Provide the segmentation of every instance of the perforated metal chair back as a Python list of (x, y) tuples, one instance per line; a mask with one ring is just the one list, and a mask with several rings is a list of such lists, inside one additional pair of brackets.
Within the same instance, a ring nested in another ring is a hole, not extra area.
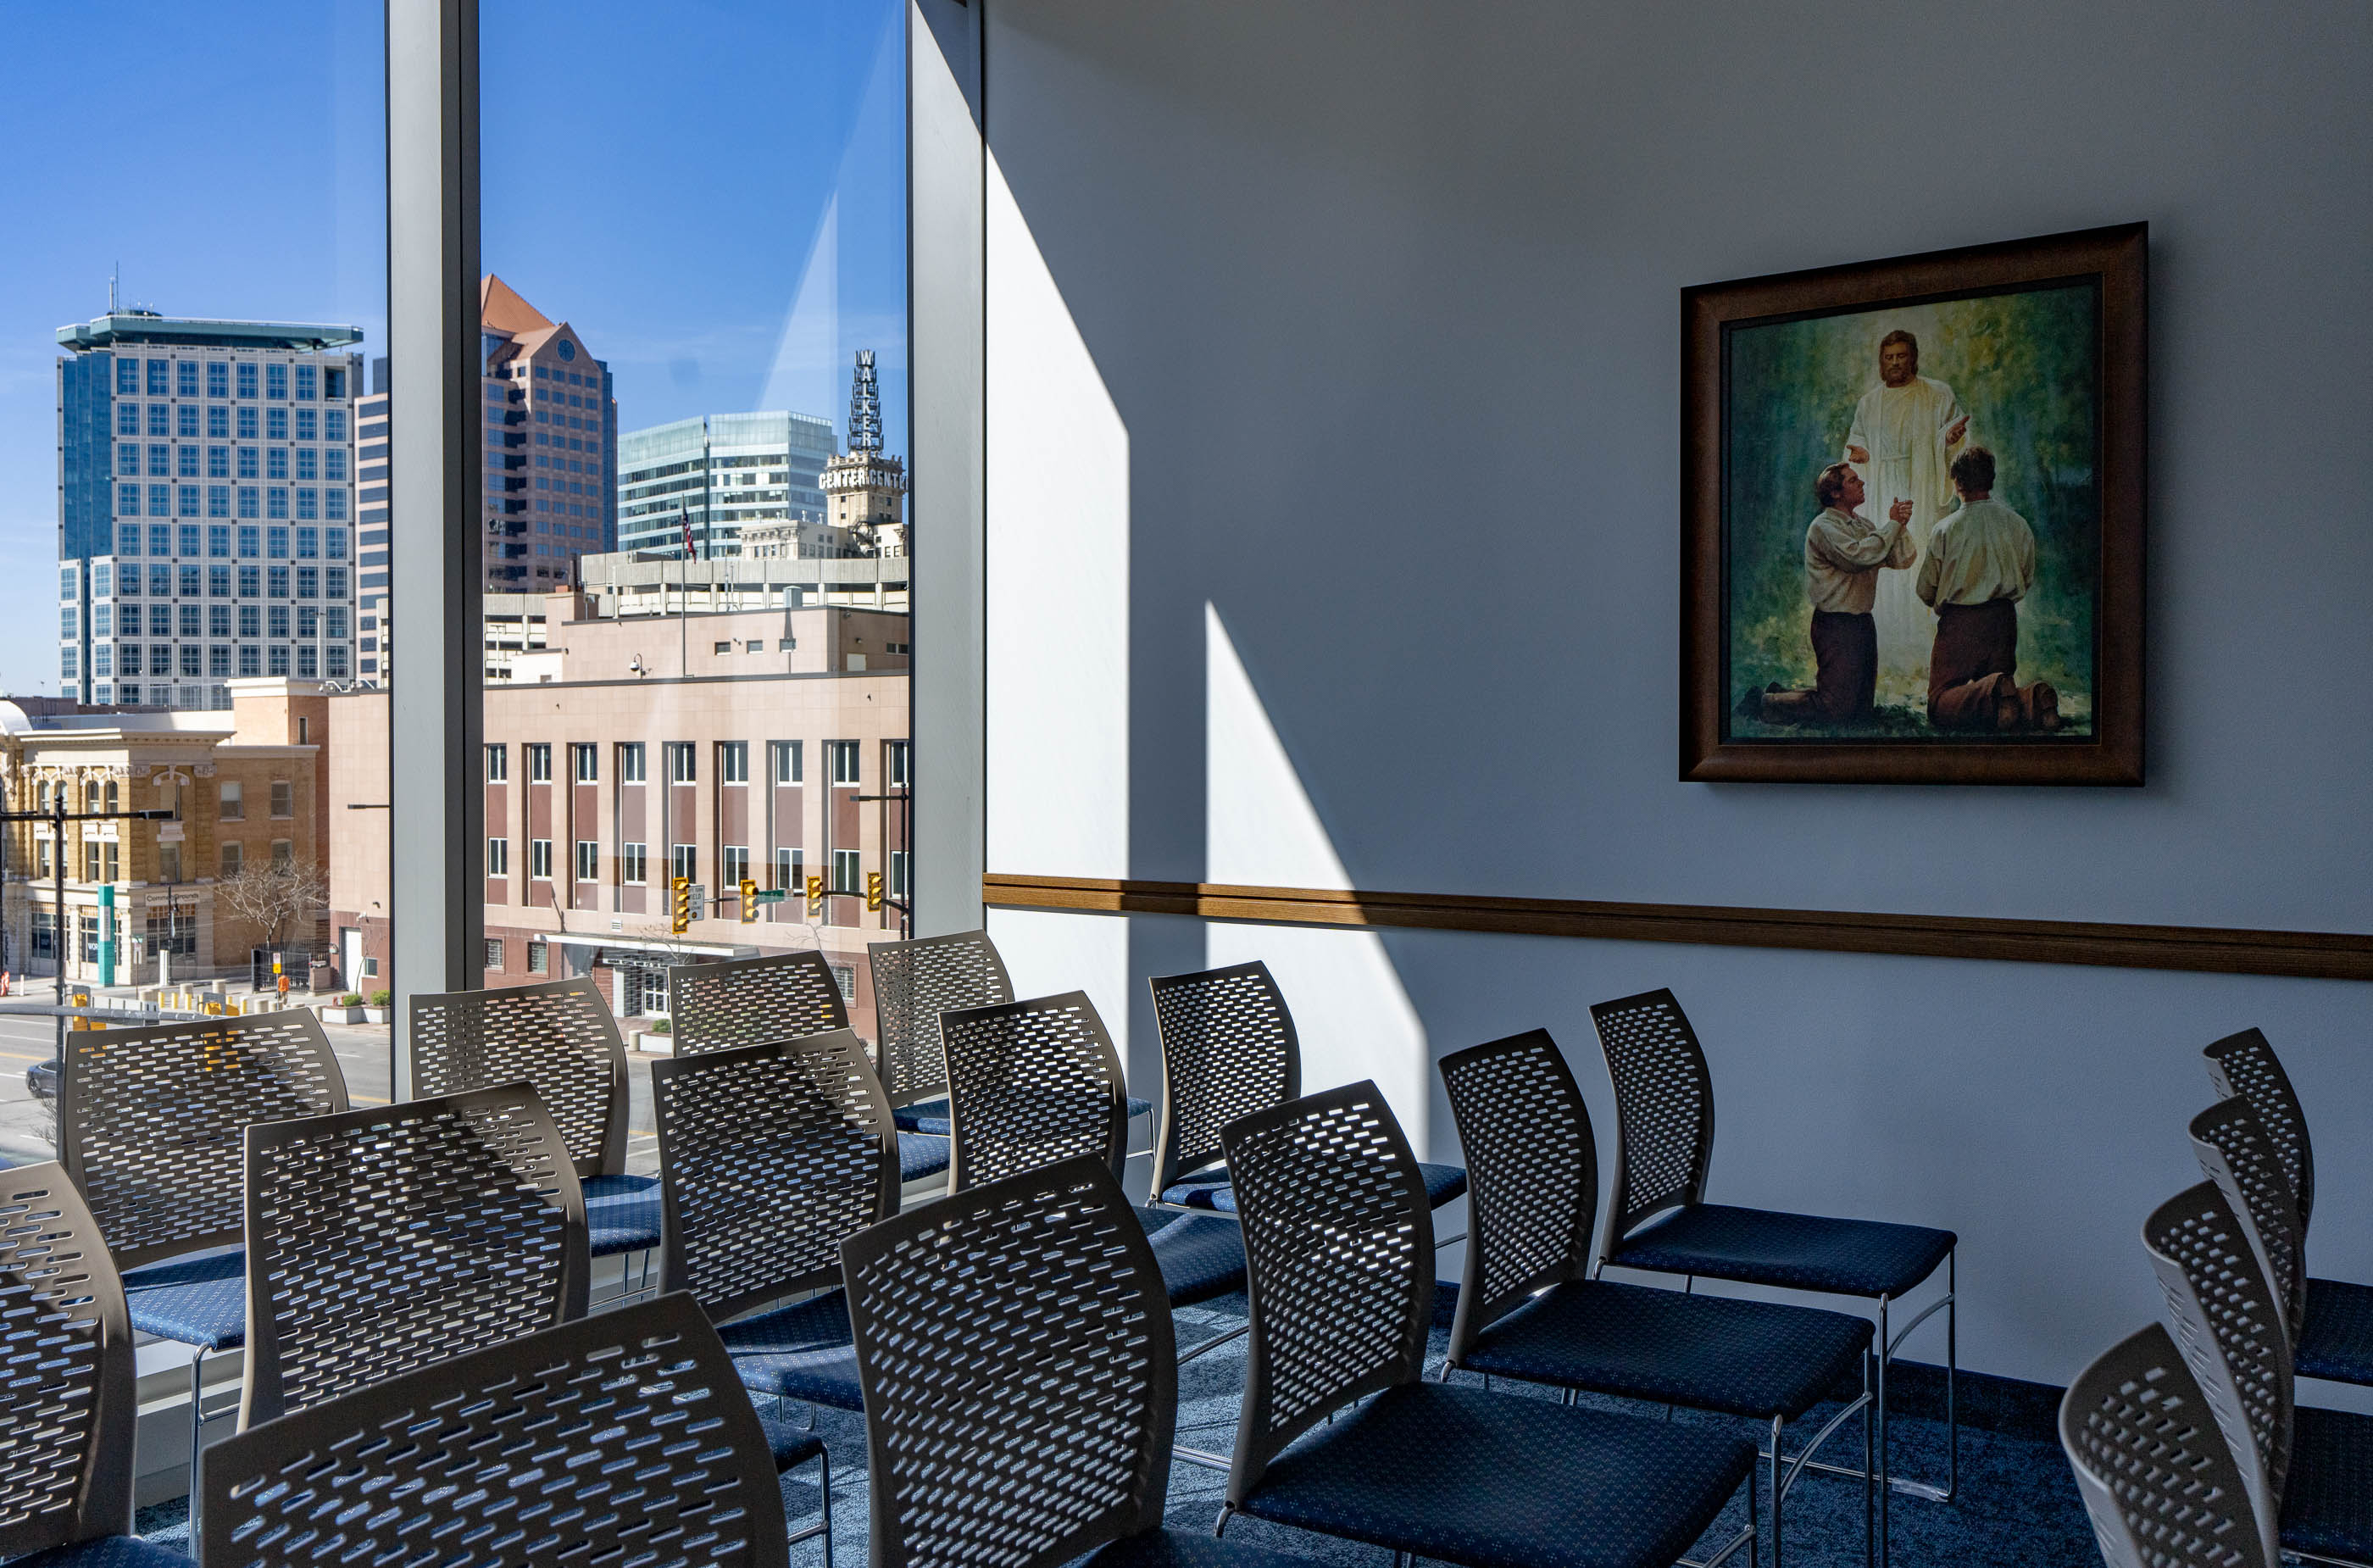
[(460, 1355), (249, 1429), (206, 1448), (203, 1460), (203, 1562), (210, 1568), (345, 1568), (352, 1563), (460, 1560), (535, 1568), (618, 1562), (787, 1568), (786, 1516), (766, 1439), (728, 1353), (696, 1303), (680, 1293)]
[(848, 1235), (897, 1211), (899, 1153), (890, 1107), (857, 1035), (843, 1031), (652, 1063), (652, 1086), (661, 1164), (663, 1290), (688, 1290), (719, 1319), (770, 1298), (840, 1283), (840, 1248)]
[(0, 1171), (0, 1560), (131, 1530), (135, 1401), (133, 1344), (120, 1276), (91, 1212), (61, 1164), (47, 1163)]
[(876, 1066), (894, 1106), (944, 1095), (948, 1087), (940, 1019), (944, 1011), (1001, 1004), (1014, 1000), (1014, 990), (1001, 957), (985, 931), (976, 930), (868, 946), (879, 1036)]
[(1082, 1154), (1100, 1156), (1118, 1177), (1126, 1157), (1127, 1113), (1124, 1073), (1114, 1044), (1086, 994), (1077, 991), (995, 1006), (955, 1010), (941, 1013), (952, 1128), (950, 1190), (956, 1191)]
[(2284, 1310), (2283, 1320), (2295, 1351), (2304, 1323), (2307, 1288), (2303, 1232), (2275, 1141), (2247, 1099), (2233, 1095), (2194, 1117), (2188, 1129), (2202, 1168), (2245, 1223), (2249, 1242)]
[(183, 1253), (240, 1243), (242, 1234), (245, 1128), (251, 1124), (343, 1111), (349, 1106), (343, 1074), (314, 1012), (289, 1012), (68, 1034), (60, 1100), (60, 1161), (84, 1195), (121, 1270)]
[(581, 1191), (559, 1130), (532, 1089), (518, 1084), (250, 1128), (247, 1132), (247, 1345), (240, 1423), (250, 1426), (468, 1350), (532, 1333), (585, 1313), (589, 1284), (586, 1217)]
[(1545, 1288), (1587, 1276), (1597, 1192), (1596, 1151), (1587, 1106), (1562, 1053), (1546, 1030), (1537, 1029), (1454, 1053), (1441, 1059), (1440, 1070), (1459, 1132), (1469, 1181), (1470, 1222), (1464, 1271), (1449, 1352), (1453, 1363), (1461, 1359), (1482, 1329)]
[(2284, 1173), (2295, 1194), (2302, 1235), (2309, 1223), (2315, 1192), (2311, 1142), (2302, 1107), (2285, 1069), (2263, 1034), (2254, 1026), (2216, 1041), (2204, 1050), (2212, 1082), (2220, 1096), (2246, 1098), (2274, 1139), (2281, 1156)]
[(2275, 1568), (2248, 1491), (2201, 1391), (2165, 1328), (2155, 1323), (2104, 1352), (2073, 1381), (2059, 1410), (2060, 1433), (2108, 1568)]
[(669, 967), (668, 977), (672, 1042), (676, 1055), (683, 1056), (810, 1036), (849, 1027), (846, 1003), (832, 967), (820, 951), (804, 951)]
[(1141, 1225), (1101, 1158), (1085, 1155), (972, 1188), (886, 1221), (849, 1239), (843, 1249), (872, 1475), (872, 1559), (875, 1568), (1054, 1568), (1101, 1545), (1161, 1525), (1175, 1419), (1175, 1346), (1167, 1294)]
[(2290, 1342), (2258, 1260), (2249, 1247), (2241, 1222), (2215, 1184), (2204, 1181), (2155, 1210), (2144, 1225), (2144, 1239), (2165, 1297), (2169, 1331), (2236, 1458), (2242, 1480), (2265, 1531), (2265, 1549), (2273, 1553), (2293, 1433), (2293, 1383)]
[(1258, 962), (1150, 979), (1162, 1049), (1163, 1076), (1152, 1188), (1156, 1193), (1223, 1158), (1219, 1129), (1231, 1120), (1296, 1099), (1301, 1094), (1301, 1063), (1294, 1021), (1265, 962)]
[(1222, 1131), (1247, 1257), (1250, 1303), (1247, 1374), (1228, 1493), (1230, 1503), (1242, 1503), (1275, 1457), (1292, 1439), (1359, 1397), (1420, 1378), (1433, 1304), (1432, 1211), (1417, 1160), (1390, 1107), (1371, 1081), (1323, 1092), (1233, 1122)]
[(408, 1038), (415, 1094), (438, 1095), (524, 1082), (533, 1087), (565, 1138), (579, 1177), (624, 1175), (628, 1093), (623, 1041), (612, 1012), (590, 977), (502, 989), (415, 996)]
[(1713, 1151), (1715, 1122), (1710, 1072), (1700, 1041), (1669, 989), (1595, 1004), (1590, 1010), (1616, 1095), (1616, 1150), (1610, 1176), (1611, 1198), (1599, 1235), (1596, 1254), (1606, 1258), (1636, 1224), (1666, 1208), (1702, 1200)]

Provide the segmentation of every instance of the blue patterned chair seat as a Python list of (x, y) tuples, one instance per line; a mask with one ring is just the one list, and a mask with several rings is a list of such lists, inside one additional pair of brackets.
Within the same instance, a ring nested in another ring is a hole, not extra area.
[(1202, 1531), (1192, 1532), (1156, 1528), (1115, 1541), (1080, 1561), (1075, 1568), (1314, 1568), (1308, 1560), (1291, 1557), (1249, 1545), (1214, 1539)]
[(113, 1536), (55, 1548), (32, 1555), (10, 1560), (6, 1568), (191, 1568), (192, 1560), (179, 1551), (134, 1537)]
[(590, 1255), (598, 1258), (657, 1247), (660, 1241), (661, 1215), (659, 1184), (653, 1177), (623, 1175), (590, 1177), (581, 1183), (586, 1208)]
[(2373, 1416), (2304, 1405), (2297, 1407), (2291, 1459), (2281, 1507), (2280, 1544), (2285, 1550), (2351, 1562), (2373, 1561)]
[(902, 1132), (899, 1139), (900, 1182), (906, 1183), (946, 1173), (950, 1164), (950, 1140), (945, 1136), (917, 1132)]
[[(1246, 1266), (1241, 1224), (1213, 1216), (1140, 1214), (1149, 1224), (1149, 1237), (1172, 1307), (1190, 1305), (1245, 1289)], [(1150, 1228), (1157, 1220), (1169, 1220), (1158, 1229)]]
[(758, 1409), (757, 1414), (778, 1474), (809, 1461), (824, 1452), (825, 1443), (817, 1432), (799, 1426), (766, 1409)]
[(793, 1398), (855, 1412), (863, 1409), (845, 1293), (835, 1290), (800, 1303), (720, 1326), (719, 1331), (746, 1387), (755, 1393)]
[(1555, 1287), (1486, 1328), (1460, 1364), (1464, 1370), (1764, 1420), (1778, 1416), (1792, 1421), (1830, 1395), (1841, 1380), (1857, 1377), (1874, 1332), (1867, 1318), (1815, 1308), (1711, 1296), (1609, 1281), (1571, 1281)]
[[(1237, 1212), (1236, 1201), (1225, 1167), (1215, 1167), (1187, 1176), (1163, 1192), (1162, 1202), (1231, 1214)], [(1465, 1168), (1420, 1163), (1419, 1168), (1425, 1184), (1431, 1206), (1438, 1208), (1465, 1194), (1467, 1183)]]
[(2309, 1277), (2308, 1281), (2305, 1320), (2296, 1355), (2297, 1375), (2355, 1384), (2373, 1384), (2373, 1286)]
[(1864, 1297), (1900, 1297), (1932, 1274), (1958, 1244), (1953, 1232), (1900, 1223), (1825, 1217), (1700, 1203), (1683, 1207), (1620, 1244), (1607, 1261), (1612, 1266)]
[(1734, 1433), (1455, 1386), (1403, 1384), (1308, 1433), (1272, 1463), (1242, 1508), (1253, 1516), (1474, 1568), (1667, 1568), (1713, 1523), (1756, 1462), (1754, 1444)]
[[(943, 1098), (894, 1108), (894, 1120), (902, 1132), (914, 1131), (942, 1137), (953, 1135), (948, 1100)], [(1151, 1102), (1127, 1096), (1128, 1115), (1132, 1118), (1150, 1114), (1152, 1109)]]
[(130, 1325), (136, 1331), (212, 1352), (243, 1346), (245, 1330), (244, 1254), (240, 1247), (200, 1256), (170, 1259), (130, 1270), (123, 1277)]

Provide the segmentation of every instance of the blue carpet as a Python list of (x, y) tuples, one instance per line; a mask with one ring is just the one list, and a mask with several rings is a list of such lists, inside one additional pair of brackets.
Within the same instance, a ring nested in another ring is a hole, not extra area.
[[(1963, 1425), (1960, 1437), (1959, 1498), (1948, 1505), (1898, 1496), (1892, 1509), (1892, 1568), (2097, 1568), (2101, 1561), (2067, 1465), (2054, 1441)], [(1850, 1480), (1806, 1475), (1791, 1492), (1786, 1516), (1786, 1562), (1803, 1568), (1859, 1568), (1864, 1562), (1861, 1488)], [(1232, 1449), (1244, 1374), (1245, 1342), (1241, 1339), (1182, 1367), (1177, 1442), (1224, 1455)], [(814, 1418), (832, 1455), (837, 1568), (862, 1568), (867, 1561), (867, 1453), (861, 1416), (819, 1408)], [(1227, 1539), (1340, 1568), (1390, 1568), (1388, 1552), (1239, 1517), (1229, 1526)], [(1178, 1463), (1172, 1469), (1165, 1521), (1172, 1528), (1208, 1534), (1225, 1491), (1223, 1473)], [(1898, 1474), (1942, 1479), (1946, 1430), (1941, 1422), (1899, 1415), (1892, 1425)], [(1246, 1302), (1239, 1293), (1175, 1313), (1181, 1350), (1242, 1322)], [(784, 1479), (781, 1489), (791, 1529), (816, 1522), (818, 1499), (812, 1465)], [(141, 1510), (134, 1528), (161, 1544), (180, 1546), (187, 1539), (181, 1502)], [(1744, 1524), (1744, 1503), (1736, 1502), (1690, 1555), (1702, 1558)], [(1859, 1458), (1859, 1436), (1851, 1421), (1824, 1455), (1846, 1462)], [(792, 1548), (797, 1568), (824, 1568), (820, 1538)], [(1661, 1409), (1584, 1395), (1581, 1401), (1602, 1408), (1660, 1415)], [(1836, 1406), (1818, 1406), (1806, 1422), (1790, 1429), (1790, 1453), (1803, 1430), (1816, 1430)], [(1754, 1425), (1681, 1410), (1673, 1420), (1731, 1425), (1751, 1435)], [(1432, 1338), (1433, 1369), (1446, 1348), (1447, 1313)], [(1501, 1391), (1549, 1398), (1551, 1393), (1502, 1381)], [(802, 1407), (790, 1400), (785, 1411), (795, 1423), (805, 1421)]]

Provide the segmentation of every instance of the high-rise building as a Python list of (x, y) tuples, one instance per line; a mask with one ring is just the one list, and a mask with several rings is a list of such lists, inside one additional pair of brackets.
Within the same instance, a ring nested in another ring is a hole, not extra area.
[(371, 360), (369, 389), (357, 404), (358, 551), (357, 681), (365, 685), (378, 685), (386, 680), (389, 665), (388, 603), (391, 501), (390, 463), (390, 359), (381, 356)]
[[(618, 437), (614, 384), (607, 364), (593, 357), (572, 325), (549, 320), (497, 276), (489, 274), (481, 284), (482, 395), (484, 413), (484, 589), (497, 593), (540, 593), (572, 583), (577, 557), (615, 549)], [(359, 676), (366, 684), (381, 684), (392, 674), (392, 608), (387, 596), (392, 509), (388, 461), (392, 385), (385, 358), (373, 361), (371, 388), (359, 411), (364, 428)]]
[(616, 546), (617, 416), (612, 376), (605, 363), (593, 358), (572, 326), (549, 320), (491, 274), (482, 283), (481, 326), (485, 365), (485, 589), (500, 591), (531, 591), (569, 585), (578, 556), (610, 551)]
[(682, 555), (688, 527), (696, 557), (711, 558), (739, 555), (743, 528), (801, 523), (823, 525), (827, 501), (822, 485), (825, 466), (839, 450), (830, 421), (793, 412), (769, 411), (697, 416), (625, 434), (619, 440), (617, 506), (619, 549)]
[(58, 329), (59, 509), (61, 693), (89, 702), (228, 708), (228, 681), (251, 677), (341, 680), (354, 675), (356, 406), (362, 357), (339, 350), (361, 339), (355, 326), (174, 318), (144, 310), (113, 310), (90, 322)]

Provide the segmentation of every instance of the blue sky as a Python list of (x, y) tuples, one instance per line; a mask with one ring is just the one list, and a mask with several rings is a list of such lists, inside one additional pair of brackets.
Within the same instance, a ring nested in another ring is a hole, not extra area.
[[(615, 373), (623, 429), (711, 412), (787, 406), (844, 423), (851, 353), (863, 346), (879, 353), (888, 450), (907, 451), (903, 11), (900, 0), (772, 0), (766, 6), (682, 0), (666, 6), (593, 0), (482, 0), (483, 261), (547, 315), (568, 322)], [(218, 0), (203, 7), (124, 0), (107, 8), (103, 38), (88, 9), (5, 0), (10, 45), (0, 60), (0, 208), (13, 216), (0, 256), (0, 551), (12, 569), (0, 573), (0, 692), (56, 692), (54, 329), (104, 312), (110, 270), (121, 263), (123, 299), (174, 314), (344, 322), (363, 328), (365, 354), (383, 353), (385, 226), (380, 8), (378, 0)]]

